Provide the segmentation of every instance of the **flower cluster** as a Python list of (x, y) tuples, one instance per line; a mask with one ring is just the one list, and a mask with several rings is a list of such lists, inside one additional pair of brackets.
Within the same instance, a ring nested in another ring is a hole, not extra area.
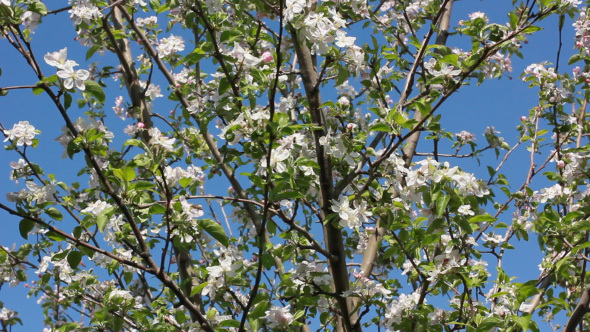
[(80, 0), (73, 3), (72, 7), (69, 11), (70, 15), (71, 14), (70, 18), (74, 21), (75, 25), (79, 25), (83, 23), (89, 24), (92, 20), (103, 17), (103, 14), (99, 7), (98, 7), (91, 2), (91, 0)]
[(28, 121), (19, 121), (19, 123), (15, 124), (12, 129), (8, 130), (4, 130), (4, 134), (6, 137), (4, 141), (5, 142), (9, 140), (16, 142), (17, 146), (29, 145), (33, 145), (33, 140), (37, 134), (40, 134), (40, 131), (34, 128), (34, 126), (30, 125)]
[(356, 201), (354, 201), (354, 208), (351, 208), (349, 198), (342, 196), (339, 201), (332, 200), (332, 210), (339, 215), (340, 219), (340, 227), (347, 227), (351, 229), (357, 229), (364, 223), (368, 222), (370, 216), (372, 216), (372, 212), (368, 210), (367, 204), (363, 201), (359, 203)]
[(59, 52), (47, 53), (44, 57), (45, 62), (50, 65), (58, 68), (57, 76), (64, 79), (64, 87), (67, 89), (73, 89), (74, 83), (79, 90), (84, 91), (85, 89), (84, 81), (88, 80), (90, 76), (90, 72), (82, 69), (74, 70), (74, 66), (78, 66), (78, 63), (72, 60), (67, 60), (67, 48), (63, 48)]
[(185, 49), (184, 39), (182, 37), (178, 36), (171, 35), (170, 37), (161, 39), (160, 43), (157, 47), (158, 55), (160, 57), (167, 57), (181, 51)]
[(294, 317), (290, 312), (289, 306), (280, 308), (282, 307), (273, 306), (270, 310), (266, 311), (266, 316), (263, 317), (268, 320), (270, 328), (287, 328), (293, 323)]

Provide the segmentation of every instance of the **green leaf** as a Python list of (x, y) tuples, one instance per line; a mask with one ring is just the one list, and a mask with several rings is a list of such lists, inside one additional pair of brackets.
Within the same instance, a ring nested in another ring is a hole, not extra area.
[(370, 131), (389, 132), (391, 129), (389, 125), (381, 122), (373, 125), (370, 127)]
[(240, 327), (240, 323), (238, 320), (232, 319), (228, 319), (230, 320), (225, 320), (220, 323), (219, 326), (230, 327), (238, 328)]
[(71, 105), (72, 101), (72, 97), (68, 92), (64, 93), (64, 107), (67, 111)]
[(264, 301), (262, 301), (254, 308), (249, 315), (249, 318), (254, 319), (256, 319), (264, 316), (266, 311), (267, 311), (268, 306), (268, 302)]
[(82, 234), (83, 228), (80, 226), (75, 226), (72, 233), (76, 239), (79, 239)]
[(519, 288), (517, 294), (517, 299), (522, 302), (530, 297), (539, 293), (540, 293), (540, 291), (533, 283), (531, 284), (526, 284)]
[(349, 79), (350, 75), (349, 71), (344, 67), (342, 66), (338, 68), (338, 74), (336, 80), (335, 86), (338, 86), (342, 84), (347, 80)]
[(150, 205), (149, 212), (151, 214), (163, 214), (166, 212), (166, 208), (163, 206), (159, 204), (155, 204), (151, 206)]
[(192, 297), (193, 296), (197, 294), (200, 294), (205, 287), (209, 284), (208, 282), (204, 282), (192, 288), (190, 296)]
[(492, 328), (501, 326), (502, 322), (499, 318), (493, 317), (489, 317), (485, 319), (477, 326), (476, 332), (487, 332)]
[(35, 222), (29, 219), (25, 219), (27, 218), (23, 219), (22, 219), (19, 224), (19, 231), (22, 237), (26, 240), (28, 239), (28, 233), (34, 228), (35, 224)]
[(132, 187), (136, 190), (146, 190), (155, 187), (155, 184), (151, 182), (147, 181), (136, 181), (138, 182), (134, 183), (134, 187)]
[(239, 39), (243, 39), (243, 36), (241, 31), (237, 29), (230, 29), (222, 32), (220, 37), (220, 41), (223, 43), (229, 44), (233, 44), (233, 41), (235, 41)]
[(470, 223), (485, 222), (493, 222), (497, 220), (497, 218), (495, 218), (492, 216), (488, 214), (483, 214), (485, 215), (477, 215), (470, 218), (469, 221)]
[(528, 329), (529, 324), (532, 316), (530, 314), (526, 314), (522, 316), (515, 316), (517, 315), (512, 316), (513, 321), (521, 328), (523, 332), (526, 332)]
[(518, 22), (518, 17), (514, 12), (510, 12), (509, 14), (510, 22), (510, 26), (513, 28), (515, 28)]
[(218, 88), (218, 92), (219, 94), (223, 94), (224, 93), (230, 89), (230, 84), (227, 78), (226, 77), (222, 77), (219, 82)]
[(34, 89), (33, 87), (33, 92), (35, 95), (39, 95), (44, 92), (44, 89), (40, 87), (35, 87)]
[(222, 226), (216, 222), (210, 219), (204, 219), (199, 221), (199, 225), (211, 236), (222, 244), (227, 247), (229, 246), (229, 241), (227, 236)]
[(537, 26), (532, 26), (525, 28), (522, 32), (525, 34), (531, 34), (537, 31), (542, 30), (542, 28)]
[(123, 147), (129, 146), (129, 145), (133, 146), (137, 146), (141, 148), (145, 151), (149, 151), (145, 143), (140, 140), (136, 139), (128, 139), (123, 145)]
[(272, 191), (270, 194), (272, 202), (273, 201), (279, 201), (285, 199), (291, 199), (303, 197), (303, 195), (298, 191), (291, 190), (287, 190), (283, 189), (284, 190), (279, 190), (278, 192)]
[(132, 167), (124, 166), (122, 168), (118, 169), (113, 169), (113, 174), (118, 178), (125, 182), (129, 182), (133, 180), (134, 179), (136, 175), (134, 170)]
[(258, 331), (259, 329), (259, 320), (255, 319), (251, 319), (249, 316), (248, 318), (250, 325), (251, 331)]
[(175, 318), (178, 323), (183, 324), (186, 320), (186, 316), (184, 312), (180, 310), (177, 310), (175, 313)]
[(179, 184), (184, 188), (188, 187), (194, 180), (190, 178), (182, 178), (179, 180)]
[(105, 94), (102, 87), (96, 82), (92, 81), (85, 81), (84, 83), (85, 87), (85, 91), (96, 98), (100, 103), (104, 103), (105, 99)]
[(45, 213), (49, 215), (52, 218), (59, 221), (62, 220), (63, 216), (61, 212), (57, 209), (53, 207), (51, 207), (46, 210), (45, 209)]
[(449, 65), (457, 66), (458, 61), (459, 59), (458, 55), (454, 54), (447, 54), (449, 55), (445, 55), (440, 61), (441, 61), (444, 63), (451, 64)]
[(109, 207), (100, 212), (96, 219), (96, 223), (98, 228), (100, 232), (104, 232), (106, 225), (110, 218), (110, 214), (114, 209), (114, 207)]
[(79, 265), (81, 261), (82, 257), (82, 253), (79, 251), (72, 251), (68, 254), (67, 259), (67, 260), (69, 264), (72, 269), (76, 269)]
[(436, 201), (436, 213), (438, 217), (442, 216), (443, 215), (450, 200), (450, 195), (439, 195), (439, 196)]
[(35, 1), (37, 2), (33, 2), (29, 5), (28, 10), (39, 14), (42, 16), (43, 16), (47, 15), (48, 11), (45, 5), (40, 1)]
[(125, 281), (125, 283), (129, 285), (130, 284), (132, 283), (134, 276), (133, 272), (127, 271), (128, 272), (124, 272), (123, 277)]
[(111, 315), (111, 320), (113, 328), (114, 331), (118, 331), (122, 330), (122, 327), (125, 322), (123, 318), (118, 316), (113, 315), (112, 317)]
[(202, 49), (198, 48), (197, 48), (192, 51), (192, 52), (185, 56), (182, 62), (182, 63), (189, 64), (195, 64), (201, 60), (202, 58), (206, 56), (206, 54)]
[(149, 3), (152, 9), (157, 12), (160, 7), (161, 7), (161, 2), (158, 0), (149, 0)]
[(305, 315), (305, 311), (301, 310), (300, 310), (298, 311), (297, 311), (293, 317), (294, 320), (296, 321), (303, 317)]
[(582, 58), (580, 54), (578, 53), (579, 54), (574, 54), (573, 57), (572, 55), (568, 61), (568, 65), (574, 64), (575, 63), (581, 60)]
[(86, 60), (88, 60), (99, 50), (104, 47), (101, 45), (93, 45), (95, 46), (90, 47), (87, 52), (86, 55)]
[(54, 231), (50, 231), (46, 233), (46, 235), (47, 237), (54, 241), (65, 241), (66, 239), (66, 237), (65, 236)]

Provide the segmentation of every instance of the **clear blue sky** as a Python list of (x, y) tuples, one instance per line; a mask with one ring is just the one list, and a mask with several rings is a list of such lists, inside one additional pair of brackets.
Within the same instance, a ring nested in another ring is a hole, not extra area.
[[(545, 60), (554, 61), (557, 48), (557, 22), (553, 20), (540, 24), (547, 29), (532, 37), (522, 50), (526, 60), (513, 58), (513, 80), (505, 79), (487, 82), (480, 86), (463, 87), (459, 93), (452, 97), (441, 110), (443, 114), (443, 127), (452, 132), (466, 130), (474, 133), (481, 144), (485, 142), (483, 132), (487, 126), (494, 126), (511, 145), (519, 140), (515, 128), (521, 117), (537, 104), (537, 91), (528, 89), (527, 85), (520, 80), (519, 76), (528, 64)], [(79, 159), (73, 166), (69, 159), (60, 159), (64, 149), (54, 139), (61, 134), (62, 121), (46, 95), (35, 96), (28, 90), (11, 92), (0, 100), (0, 121), (8, 128), (19, 121), (27, 120), (42, 131), (39, 148), (28, 153), (32, 160), (41, 164), (46, 172), (56, 174), (57, 178), (69, 182), (75, 181), (73, 176), (79, 169)], [(53, 74), (54, 69), (44, 64), (42, 58), (45, 53), (57, 51), (63, 47), (68, 46), (68, 58), (77, 61), (84, 68), (85, 50), (73, 39), (76, 35), (66, 12), (46, 17), (33, 36), (33, 49), (46, 74)], [(18, 327), (14, 331), (42, 331), (41, 311), (34, 298), (25, 299), (26, 291), (22, 284), (14, 289), (4, 285), (0, 291), (0, 300), (9, 308), (18, 311), (26, 326)], [(0, 87), (35, 84), (36, 79), (24, 60), (4, 40), (0, 40), (0, 65), (3, 73), (0, 79)], [(540, 258), (534, 242), (506, 256), (506, 267), (510, 274), (523, 276), (523, 281), (538, 278)], [(502, 24), (507, 20), (501, 7), (510, 5), (512, 0), (491, 0), (483, 1), (463, 0), (455, 2), (452, 18), (452, 27), (474, 10), (486, 12), (491, 20)], [(513, 188), (521, 185), (528, 166), (528, 155), (522, 146), (502, 171), (512, 180)], [(17, 155), (0, 148), (0, 202), (7, 204), (4, 192), (20, 190), (9, 178), (10, 169), (9, 162), (19, 160)], [(18, 230), (19, 219), (0, 211), (0, 244), (10, 247), (14, 242), (22, 242)], [(486, 164), (498, 165), (491, 152), (483, 158), (481, 168), (474, 162), (449, 160), (453, 163), (473, 172), (483, 178), (487, 178)], [(566, 21), (562, 61), (560, 65), (561, 70), (572, 70), (567, 65), (567, 60), (572, 52), (574, 36), (570, 21)], [(109, 114), (115, 98), (120, 94), (125, 96), (125, 92), (118, 93), (112, 89), (107, 91), (105, 110)], [(117, 118), (113, 117), (106, 122), (116, 134), (123, 135), (120, 129), (124, 124)], [(457, 37), (450, 36), (449, 46), (457, 46)], [(432, 146), (422, 146), (419, 151), (430, 152)], [(171, 106), (164, 101), (160, 101), (163, 110)], [(543, 182), (538, 182), (532, 188), (539, 188)], [(49, 9), (57, 9), (50, 2)], [(510, 214), (504, 214), (504, 218), (508, 218)]]

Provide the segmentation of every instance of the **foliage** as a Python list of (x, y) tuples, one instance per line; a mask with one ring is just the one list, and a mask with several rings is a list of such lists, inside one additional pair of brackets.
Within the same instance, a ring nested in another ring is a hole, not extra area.
[[(453, 0), (323, 1), (154, 0), (116, 1), (78, 0), (63, 8), (35, 0), (0, 0), (0, 27), (3, 51), (25, 59), (37, 82), (0, 87), (2, 98), (10, 98), (12, 90), (31, 90), (31, 98), (50, 98), (44, 116), (62, 124), (63, 167), (78, 167), (77, 176), (60, 179), (30, 153), (50, 140), (34, 126), (34, 118), (0, 126), (12, 161), (11, 179), (19, 184), (20, 191), (7, 193), (10, 204), (0, 203), (0, 209), (18, 219), (22, 245), (0, 246), (0, 276), (12, 286), (26, 282), (43, 307), (46, 331), (378, 331), (537, 331), (554, 317), (568, 315), (565, 331), (588, 324), (587, 268), (589, 219), (587, 101), (589, 97), (590, 25), (586, 10), (578, 0), (513, 1), (505, 23), (492, 22), (483, 12), (474, 12), (452, 28)], [(506, 76), (512, 71), (512, 58), (546, 18), (558, 17), (560, 39), (565, 21), (574, 20), (576, 49), (568, 64), (579, 64), (571, 74), (559, 72), (559, 62), (530, 64), (520, 78), (539, 92), (538, 103), (517, 127), (521, 139), (512, 147), (490, 126), (479, 143), (468, 130), (453, 135), (440, 125), (447, 100), (464, 86)], [(35, 31), (51, 25), (42, 20), (69, 15), (85, 53), (58, 46), (46, 55), (36, 52)], [(516, 279), (501, 268), (505, 253), (535, 239), (544, 255), (537, 280)], [(528, 148), (530, 159), (526, 179), (509, 179), (500, 171), (520, 145)], [(483, 161), (490, 174), (485, 180), (461, 169), (466, 160)], [(2, 331), (22, 323), (17, 313), (0, 305)], [(418, 147), (433, 148), (433, 153), (418, 153)], [(534, 191), (533, 179), (545, 188)], [(128, 124), (123, 130), (116, 117)], [(161, 111), (173, 104), (171, 113)]]

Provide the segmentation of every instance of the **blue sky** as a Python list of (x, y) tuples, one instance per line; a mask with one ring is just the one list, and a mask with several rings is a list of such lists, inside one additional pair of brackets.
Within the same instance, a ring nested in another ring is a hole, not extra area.
[[(451, 132), (469, 131), (475, 134), (480, 144), (484, 144), (483, 132), (487, 126), (494, 126), (511, 146), (518, 141), (518, 132), (514, 129), (520, 122), (520, 117), (537, 104), (537, 91), (530, 89), (521, 81), (519, 76), (528, 64), (547, 60), (553, 63), (557, 48), (557, 20), (546, 20), (540, 25), (546, 28), (531, 38), (522, 50), (525, 60), (513, 58), (513, 78), (489, 81), (480, 86), (466, 86), (452, 97), (441, 110), (443, 116), (442, 127)], [(75, 181), (73, 175), (79, 170), (80, 160), (73, 162), (61, 158), (63, 148), (53, 139), (60, 135), (63, 123), (45, 95), (35, 96), (28, 90), (15, 90), (0, 100), (0, 121), (8, 128), (19, 121), (27, 120), (42, 131), (39, 148), (29, 151), (29, 157), (42, 165), (46, 173), (52, 173), (67, 182)], [(32, 46), (40, 63), (44, 54), (68, 47), (68, 58), (77, 61), (82, 68), (86, 67), (85, 52), (74, 39), (76, 35), (66, 12), (46, 17), (43, 23), (33, 36)], [(14, 331), (25, 331), (42, 330), (41, 312), (34, 299), (25, 299), (26, 290), (22, 285), (14, 288), (4, 285), (0, 291), (0, 300), (9, 308), (20, 312), (26, 327), (17, 327)], [(0, 65), (2, 72), (0, 87), (35, 84), (36, 79), (24, 60), (4, 40), (0, 40)], [(506, 268), (511, 274), (524, 276), (522, 282), (538, 278), (540, 258), (534, 241), (506, 255)], [(481, 11), (487, 13), (491, 20), (501, 24), (507, 21), (504, 8), (510, 6), (511, 0), (464, 0), (456, 2), (453, 9), (452, 26), (472, 12)], [(522, 145), (503, 170), (515, 189), (523, 182), (528, 166), (528, 154)], [(4, 192), (19, 190), (9, 178), (10, 169), (9, 162), (18, 160), (18, 155), (0, 148), (0, 202), (6, 203)], [(21, 243), (18, 229), (18, 220), (2, 211), (0, 215), (0, 244), (10, 247), (13, 242)], [(473, 162), (449, 160), (452, 164), (459, 165), (483, 178), (487, 178), (486, 164), (496, 166), (498, 162), (491, 151), (481, 158), (482, 167)], [(574, 35), (570, 20), (566, 20), (563, 36), (564, 40), (562, 61), (560, 65), (561, 71), (572, 70), (565, 64), (573, 51)], [(113, 83), (107, 93), (105, 108), (108, 115), (116, 97), (123, 93), (116, 92), (117, 83)], [(117, 134), (127, 124), (112, 116), (106, 123)], [(448, 46), (465, 46), (458, 42), (459, 37), (450, 36)], [(53, 74), (55, 69), (42, 63), (42, 67), (47, 75)], [(430, 152), (431, 146), (423, 146), (419, 152)], [(543, 184), (542, 180), (532, 187), (538, 190)], [(161, 109), (170, 108), (169, 104), (162, 102)], [(505, 212), (503, 218), (509, 218), (510, 214)], [(49, 4), (50, 9), (56, 9), (53, 4)], [(109, 85), (113, 80), (107, 79)]]

